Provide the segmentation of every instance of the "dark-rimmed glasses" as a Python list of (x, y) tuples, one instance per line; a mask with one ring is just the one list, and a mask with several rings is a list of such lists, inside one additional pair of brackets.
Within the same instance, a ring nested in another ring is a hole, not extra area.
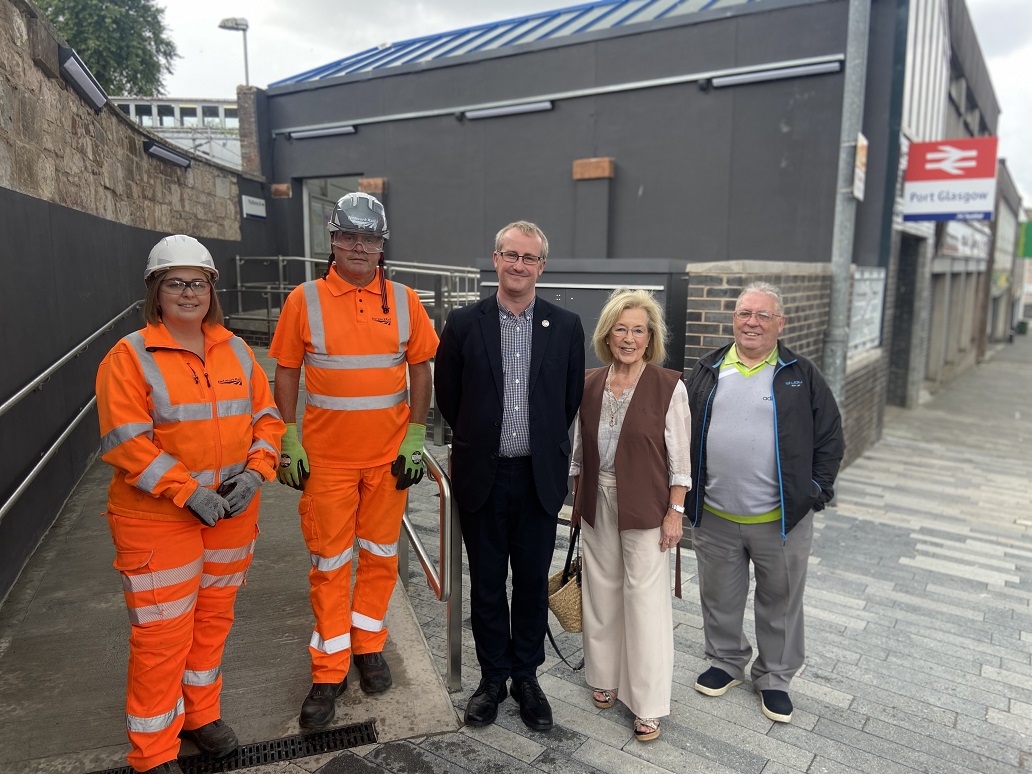
[(209, 293), (211, 286), (208, 280), (196, 280), (186, 281), (179, 279), (167, 279), (161, 282), (161, 288), (167, 292), (174, 294), (183, 294), (188, 288), (193, 291), (196, 295), (204, 295)]
[(520, 254), (513, 251), (496, 252), (505, 262), (514, 263), (521, 259), (525, 266), (536, 266), (543, 258), (532, 254)]

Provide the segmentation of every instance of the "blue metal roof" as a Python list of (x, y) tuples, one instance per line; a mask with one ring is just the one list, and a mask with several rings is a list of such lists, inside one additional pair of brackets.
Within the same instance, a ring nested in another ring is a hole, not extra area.
[(448, 57), (495, 50), (515, 45), (556, 39), (589, 32), (612, 29), (627, 25), (751, 3), (758, 0), (597, 0), (593, 2), (482, 25), (430, 35), (368, 49), (328, 64), (270, 84), (270, 87), (306, 83), (349, 74), (375, 71), (394, 66), (430, 62)]

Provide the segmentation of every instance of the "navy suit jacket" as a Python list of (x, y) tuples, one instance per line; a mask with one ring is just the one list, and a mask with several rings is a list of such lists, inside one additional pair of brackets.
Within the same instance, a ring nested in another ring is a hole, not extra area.
[[(503, 379), (499, 309), (495, 294), (470, 306), (453, 310), (447, 318), (435, 359), (434, 381), (438, 408), (453, 430), (452, 485), (459, 507), (466, 512), (478, 510), (488, 499), (497, 469), (503, 409)], [(567, 495), (570, 448), (569, 431), (582, 397), (584, 377), (584, 332), (578, 315), (537, 297), (534, 308), (528, 401), (529, 419), (529, 439), (535, 485), (540, 503), (546, 511), (557, 515)]]

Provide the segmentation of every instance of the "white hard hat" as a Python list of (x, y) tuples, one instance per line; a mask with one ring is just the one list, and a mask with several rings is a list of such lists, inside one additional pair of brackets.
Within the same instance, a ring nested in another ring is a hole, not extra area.
[(218, 281), (219, 275), (210, 252), (195, 238), (185, 235), (172, 235), (161, 239), (150, 252), (146, 266), (144, 280), (148, 280), (154, 273), (176, 267), (201, 269), (209, 273), (213, 282)]

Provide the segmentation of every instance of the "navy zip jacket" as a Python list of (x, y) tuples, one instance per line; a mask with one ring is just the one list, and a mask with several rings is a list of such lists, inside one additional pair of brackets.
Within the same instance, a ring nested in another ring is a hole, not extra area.
[[(772, 381), (777, 439), (778, 474), (782, 515), (781, 530), (783, 539), (810, 510), (821, 510), (834, 495), (833, 488), (844, 452), (844, 441), (840, 415), (835, 399), (821, 373), (811, 361), (794, 353), (778, 340), (778, 362)], [(687, 381), (692, 420), (692, 460), (693, 486), (686, 503), (686, 512), (695, 528), (701, 523), (705, 498), (706, 466), (706, 435), (709, 430), (713, 397), (718, 384), (718, 373), (726, 353), (731, 348), (729, 344), (699, 359)], [(749, 461), (743, 458), (742, 465), (748, 465)]]

